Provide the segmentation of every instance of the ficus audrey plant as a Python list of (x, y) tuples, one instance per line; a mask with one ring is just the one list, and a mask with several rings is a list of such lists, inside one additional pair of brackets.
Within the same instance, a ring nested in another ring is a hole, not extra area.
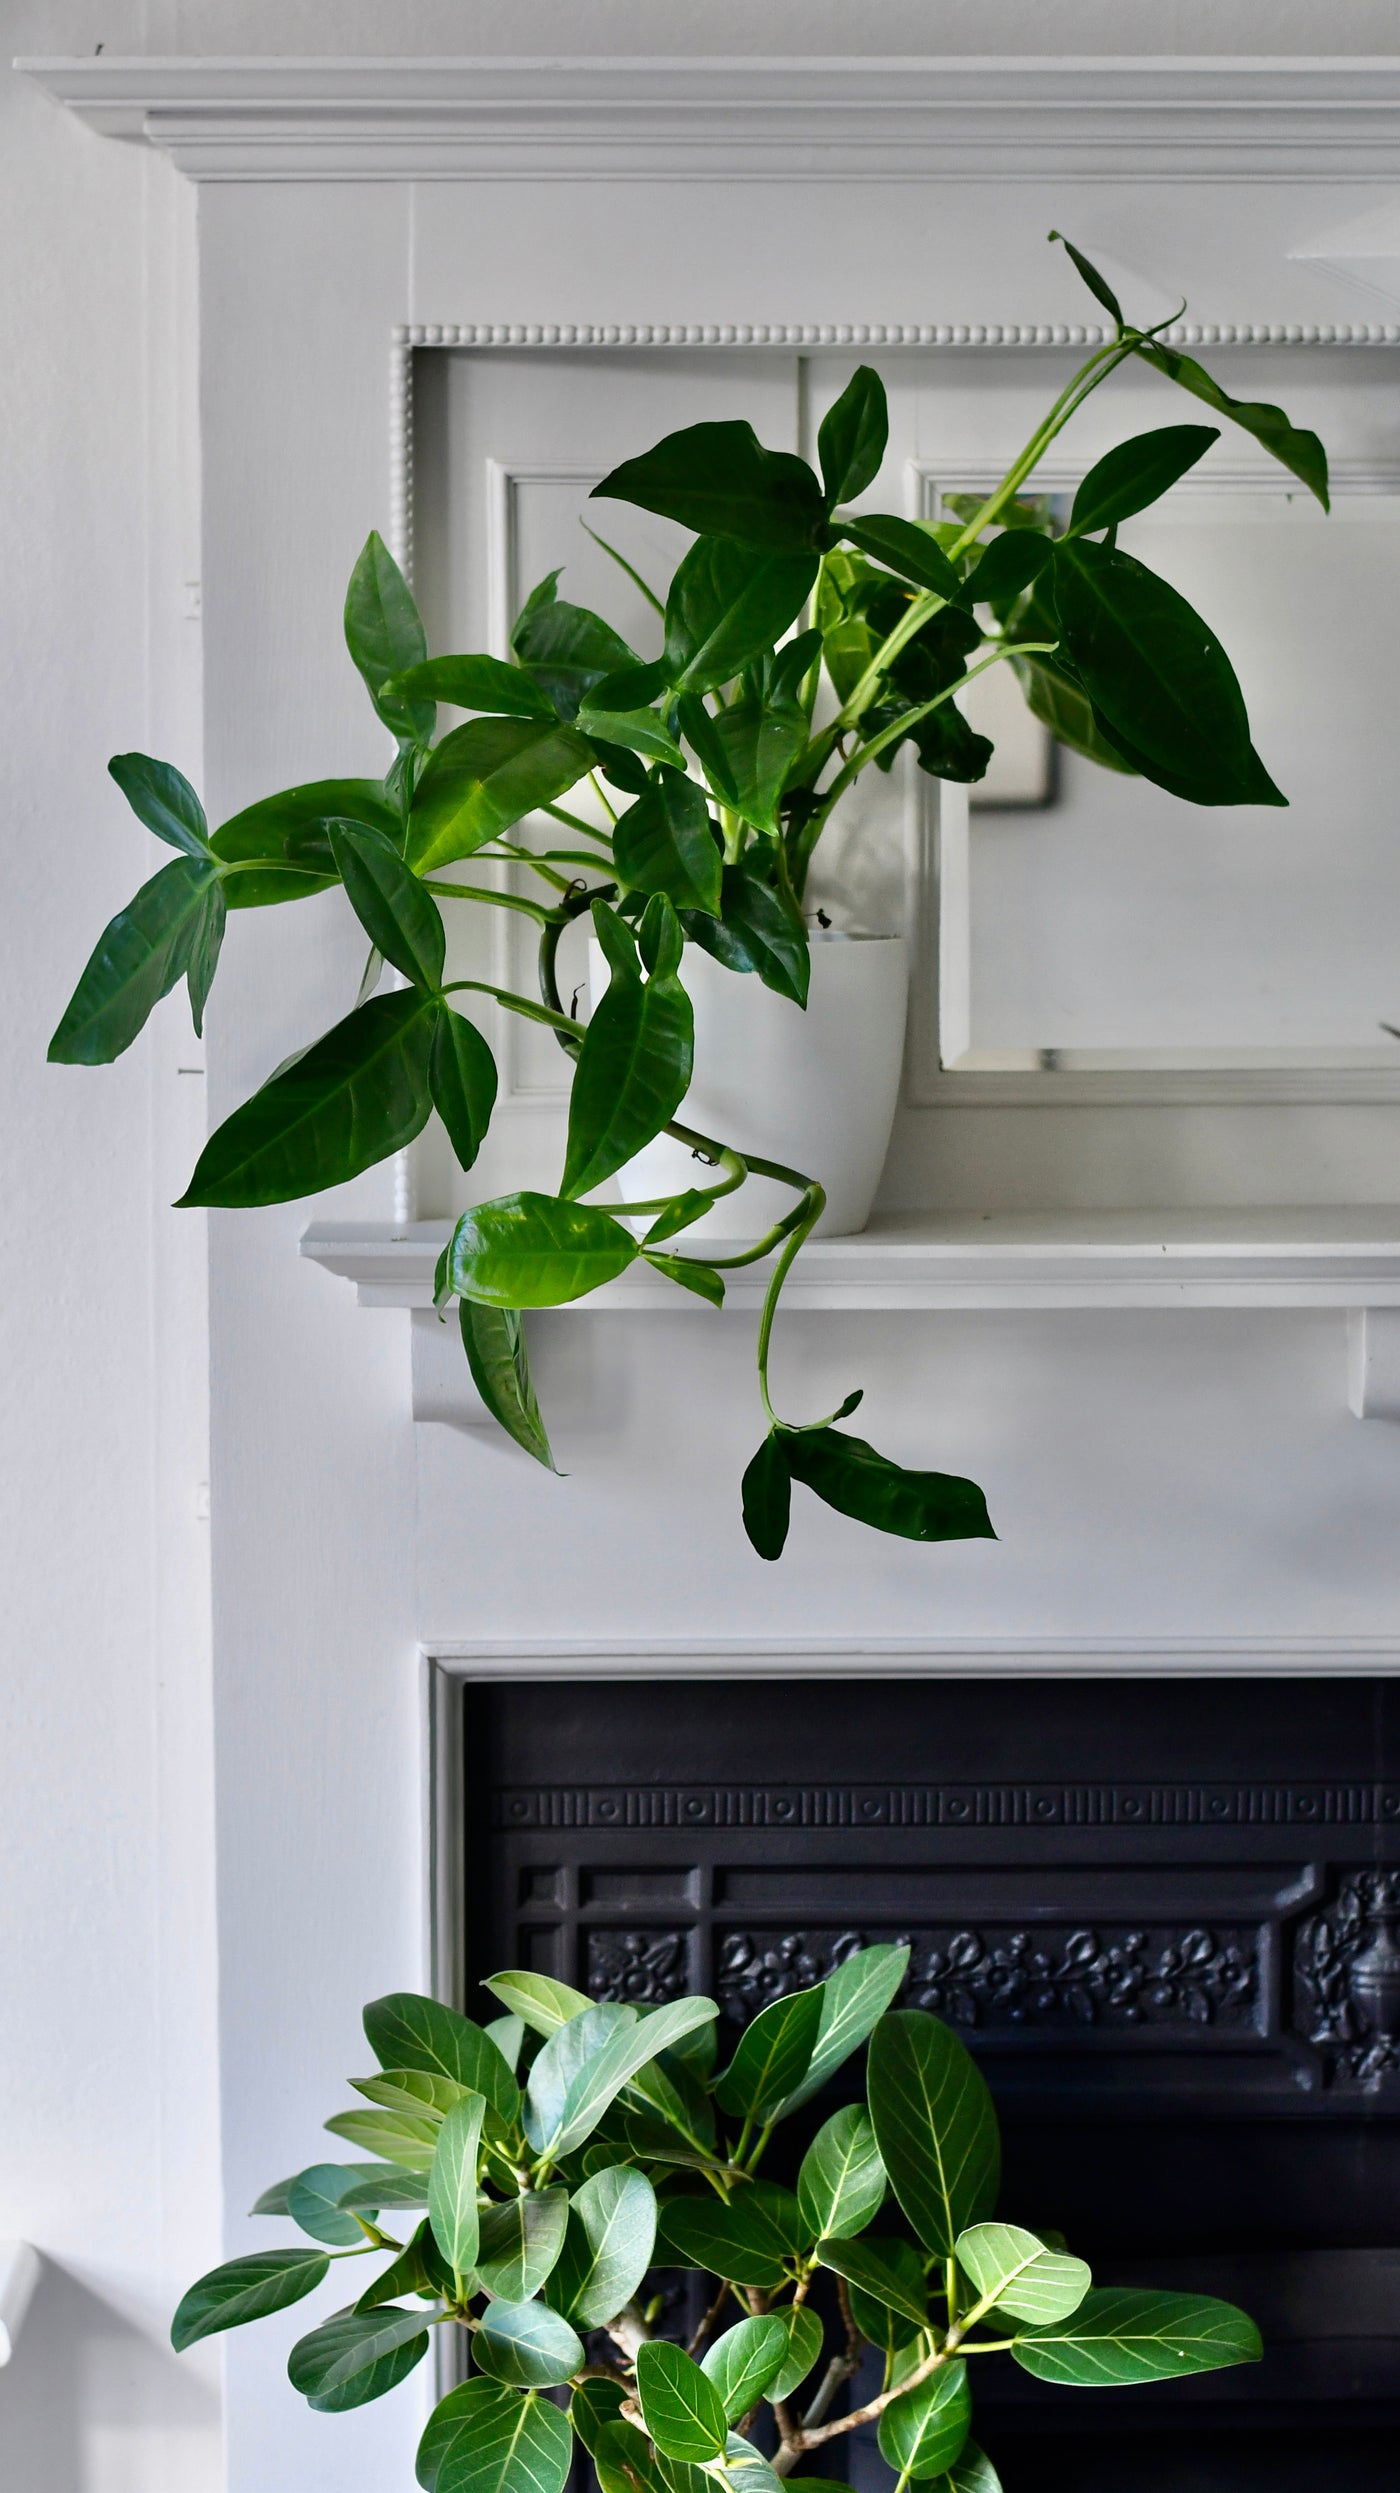
[[(271, 906), (341, 886), (371, 946), (360, 997), (346, 1017), (279, 1067), (207, 1140), (182, 1203), (246, 1207), (299, 1198), (350, 1178), (410, 1143), (436, 1109), (464, 1171), (476, 1161), (496, 1099), (497, 1065), (470, 1007), (484, 999), (551, 1029), (573, 1067), (565, 1155), (557, 1193), (517, 1192), (475, 1206), (459, 1220), (439, 1265), (439, 1305), (457, 1302), (467, 1361), (491, 1414), (537, 1460), (554, 1463), (530, 1375), (522, 1311), (584, 1298), (640, 1261), (717, 1307), (730, 1269), (772, 1259), (756, 1349), (766, 1436), (743, 1478), (743, 1523), (763, 1558), (782, 1553), (794, 1480), (857, 1521), (919, 1541), (992, 1536), (984, 1494), (968, 1479), (900, 1467), (839, 1426), (861, 1395), (816, 1421), (781, 1417), (769, 1392), (769, 1350), (780, 1291), (826, 1200), (817, 1178), (682, 1121), (695, 1037), (683, 972), (687, 945), (804, 1007), (810, 971), (804, 900), (815, 846), (854, 780), (907, 745), (934, 778), (975, 782), (992, 753), (955, 698), (984, 669), (1010, 664), (1034, 713), (1074, 751), (1201, 806), (1285, 803), (1254, 748), (1239, 682), (1219, 641), (1178, 592), (1115, 543), (1118, 525), (1159, 498), (1219, 437), (1213, 424), (1171, 424), (1125, 440), (1090, 467), (1065, 524), (1026, 491), (1039, 461), (1089, 395), (1127, 362), (1145, 365), (1251, 435), (1326, 504), (1323, 445), (1271, 405), (1233, 401), (1193, 358), (1129, 323), (1099, 273), (1065, 246), (1113, 323), (990, 494), (935, 523), (848, 509), (876, 480), (888, 439), (885, 391), (873, 370), (858, 370), (819, 427), (819, 474), (797, 455), (766, 450), (745, 422), (701, 422), (620, 465), (596, 489), (696, 532), (663, 598), (627, 569), (656, 611), (659, 651), (636, 652), (604, 618), (558, 597), (556, 571), (533, 591), (515, 623), (509, 663), (481, 653), (432, 657), (407, 584), (376, 534), (355, 565), (344, 612), (347, 646), (397, 752), (383, 780), (323, 779), (262, 798), (211, 832), (196, 792), (173, 765), (128, 753), (109, 767), (142, 822), (178, 853), (104, 930), (50, 1046), (57, 1062), (109, 1062), (182, 976), (199, 1030), (229, 910)], [(520, 912), (538, 927), (538, 997), (445, 973), (444, 906)], [(792, 1206), (760, 1239), (729, 1252), (687, 1253), (677, 1241), (752, 1172), (791, 1188)], [(672, 1197), (602, 1204), (587, 1200), (662, 1131), (692, 1149), (698, 1182)], [(565, 1006), (556, 968), (561, 936), (590, 914), (610, 981), (585, 1029)], [(438, 737), (437, 703), (476, 714)], [(387, 964), (404, 983), (377, 993)]]
[[(1170, 2380), (1259, 2358), (1255, 2324), (1232, 2304), (1187, 2293), (1099, 2287), (1059, 2237), (996, 2216), (1001, 2152), (993, 2103), (975, 2063), (951, 2029), (926, 2012), (891, 2008), (906, 1973), (908, 1948), (881, 1944), (850, 1953), (823, 1982), (767, 2004), (718, 2070), (714, 2001), (687, 1997), (653, 2008), (597, 2002), (537, 1972), (502, 1972), (485, 1985), (505, 2012), (485, 2028), (428, 1997), (392, 1994), (363, 2013), (377, 2074), (351, 2082), (365, 2102), (325, 2126), (370, 2160), (315, 2164), (263, 2194), (253, 2212), (288, 2217), (309, 2241), (234, 2259), (190, 2288), (172, 2323), (176, 2349), (299, 2302), (342, 2260), (385, 2259), (359, 2293), (292, 2346), (287, 2372), (314, 2409), (342, 2411), (383, 2395), (420, 2364), (439, 2330), (466, 2339), (472, 2372), (437, 2403), (418, 2446), (417, 2481), (429, 2493), (562, 2493), (579, 2441), (604, 2493), (766, 2493), (794, 2470), (809, 2485), (830, 2443), (871, 2424), (898, 2487), (932, 2482), (943, 2493), (1000, 2493), (994, 2465), (971, 2438), (972, 2385), (981, 2359), (1003, 2353), (1040, 2381), (1087, 2388)], [(868, 2042), (864, 2095), (841, 2103), (788, 2161), (793, 2187), (761, 2173), (778, 2126), (809, 2105)], [(686, 2271), (699, 2288), (682, 2322), (665, 2272)]]

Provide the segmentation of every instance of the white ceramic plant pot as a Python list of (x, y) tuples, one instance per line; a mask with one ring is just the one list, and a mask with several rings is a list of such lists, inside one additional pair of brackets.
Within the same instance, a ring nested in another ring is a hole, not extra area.
[[(763, 985), (756, 975), (729, 973), (695, 945), (687, 946), (681, 975), (695, 1012), (695, 1075), (679, 1114), (683, 1121), (737, 1149), (780, 1161), (820, 1180), (828, 1195), (817, 1236), (858, 1233), (868, 1220), (887, 1150), (901, 1075), (908, 979), (903, 937), (812, 933), (810, 998), (805, 1012)], [(753, 1177), (677, 1241), (755, 1238), (791, 1207), (793, 1191), (776, 1181)], [(663, 1136), (641, 1151), (615, 1181), (620, 1201), (674, 1194), (709, 1181), (711, 1175), (683, 1145)], [(596, 943), (590, 946), (590, 998), (595, 1004), (607, 985), (607, 968)]]

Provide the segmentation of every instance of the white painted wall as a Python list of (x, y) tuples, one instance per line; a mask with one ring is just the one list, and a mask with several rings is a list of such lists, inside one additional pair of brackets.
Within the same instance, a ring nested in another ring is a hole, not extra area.
[[(344, 1287), (295, 1261), (296, 1210), (213, 1224), (213, 1661), (196, 1485), (207, 1474), (200, 1224), (166, 1212), (202, 1124), (200, 1059), (173, 1001), (135, 1056), (107, 1074), (42, 1069), (42, 1046), (97, 926), (153, 864), (102, 769), (109, 752), (142, 743), (201, 769), (196, 627), (181, 619), (198, 537), (166, 488), (194, 443), (186, 263), (195, 206), (155, 158), (89, 136), (11, 78), (0, 96), (0, 415), (7, 452), (0, 641), (7, 905), (0, 996), (10, 1187), (1, 1227), (7, 1648), (0, 1670), (0, 2229), (36, 2240), (50, 2264), (14, 2366), (0, 2377), (0, 2483), (64, 2493), (214, 2493), (222, 2475), (213, 2360), (173, 2360), (162, 2341), (177, 2288), (217, 2252), (220, 2089), (230, 2250), (260, 2238), (239, 2214), (260, 2183), (308, 2158), (356, 2044), (357, 2004), (379, 1987), (421, 1979), (415, 1644), (418, 1635), (1391, 1633), (1400, 1435), (1345, 1416), (1338, 1317), (963, 1318), (902, 1334), (884, 1318), (791, 1324), (778, 1363), (795, 1398), (866, 1380), (871, 1431), (895, 1452), (969, 1466), (991, 1489), (1003, 1545), (927, 1553), (802, 1517), (785, 1567), (765, 1570), (739, 1539), (733, 1480), (754, 1432), (739, 1340), (684, 1314), (619, 1351), (608, 1317), (543, 1327), (542, 1379), (572, 1478), (559, 1485), (493, 1447), (409, 1425), (403, 1318), (362, 1316)], [(218, 808), (321, 767), (374, 767), (378, 744), (334, 639), (344, 572), (367, 525), (384, 517), (383, 339), (471, 257), (492, 203), (459, 195), (428, 222), (413, 301), (404, 194), (208, 192), (203, 201), (207, 785)], [(8, 0), (8, 49), (80, 51), (1045, 49), (1043, 4), (820, 0), (482, 0)], [(279, 2374), (296, 2315), (231, 2350), (229, 2493), (354, 2493), (411, 2479), (412, 2393), (350, 2418), (311, 2418)], [(340, 1005), (358, 966), (350, 928), (329, 904), (236, 926), (210, 1025), (215, 1113)], [(1397, 0), (1234, 0), (1065, 0), (1053, 18), (1057, 50), (1400, 49)], [(948, 1192), (974, 1199), (976, 1118), (946, 1119), (937, 1142)], [(744, 273), (759, 317), (805, 314), (761, 251)], [(228, 344), (258, 270), (260, 358), (250, 367)], [(588, 228), (547, 276), (576, 311)], [(1012, 1119), (1055, 1185), (1045, 1126)], [(388, 1211), (385, 1179), (356, 1190), (363, 1216)], [(868, 314), (905, 316), (885, 275)]]

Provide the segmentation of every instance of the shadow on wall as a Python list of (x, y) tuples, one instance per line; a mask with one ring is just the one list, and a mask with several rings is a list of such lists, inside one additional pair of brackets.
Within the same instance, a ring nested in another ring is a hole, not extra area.
[(148, 2493), (155, 2483), (182, 2483), (189, 2493), (214, 2482), (219, 2450), (219, 2401), (214, 2389), (109, 2307), (68, 2272), (46, 2260), (13, 2360), (0, 2373), (0, 2486), (13, 2493)]

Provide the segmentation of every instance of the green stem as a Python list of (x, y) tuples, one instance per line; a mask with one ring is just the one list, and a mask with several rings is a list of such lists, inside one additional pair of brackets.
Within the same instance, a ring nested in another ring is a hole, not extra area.
[(611, 822), (614, 826), (619, 818), (606, 793), (597, 772), (593, 771), (589, 773), (590, 782)]
[(812, 819), (813, 845), (836, 803), (863, 769), (888, 747), (910, 732), (913, 726), (959, 692), (983, 672), (1012, 654), (1013, 647), (1019, 655), (1049, 653), (1058, 643), (1019, 643), (997, 646), (990, 654), (924, 703), (909, 710), (853, 753), (824, 794), (821, 809)]
[[(554, 922), (559, 913), (521, 895), (510, 894), (496, 889), (425, 880), (423, 888), (438, 895), (477, 901), (506, 908), (532, 917), (537, 923), (547, 926)], [(570, 888), (556, 877), (550, 877), (563, 890)]]
[(763, 1407), (771, 1428), (780, 1425), (770, 1397), (768, 1381), (768, 1359), (772, 1332), (781, 1293), (788, 1271), (825, 1207), (826, 1193), (819, 1183), (812, 1181), (805, 1189), (797, 1220), (782, 1249), (767, 1288), (760, 1323), (757, 1356), (757, 1368)]
[(556, 820), (594, 840), (607, 849), (611, 846), (610, 834), (601, 830), (583, 818), (553, 803), (547, 803), (537, 809), (550, 818)]

